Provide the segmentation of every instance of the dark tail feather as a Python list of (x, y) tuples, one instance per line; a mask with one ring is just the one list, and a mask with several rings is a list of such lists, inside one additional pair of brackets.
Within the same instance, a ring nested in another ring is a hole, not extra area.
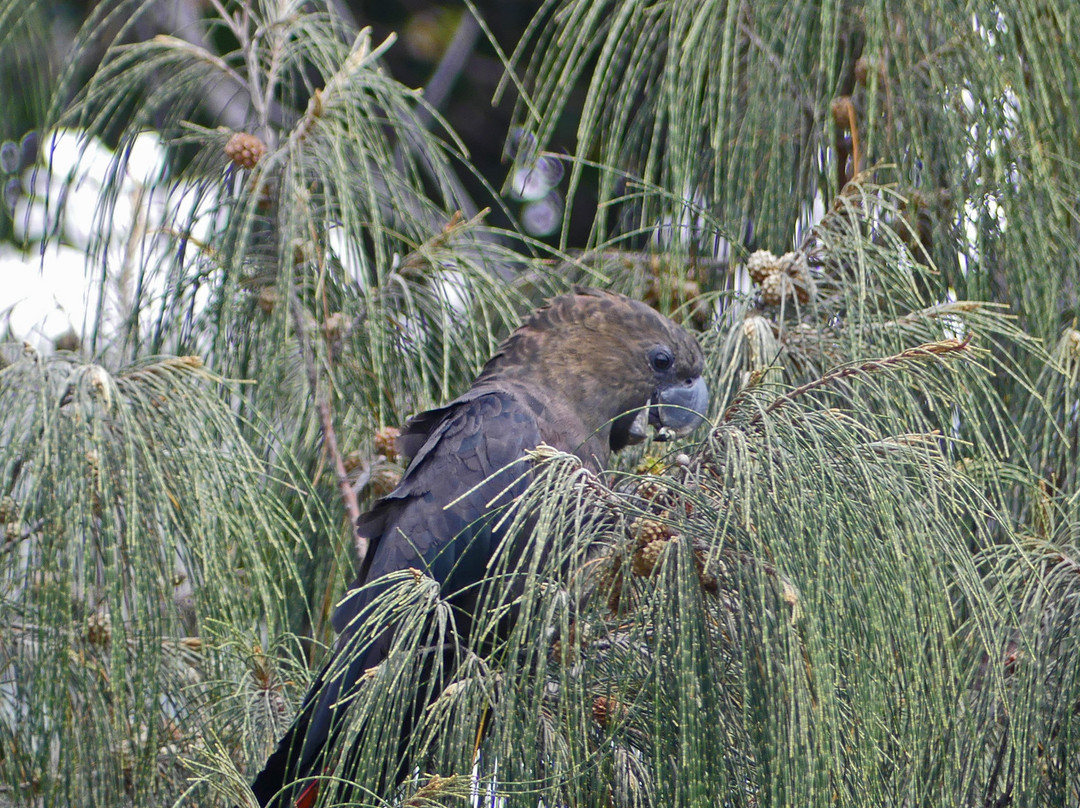
[[(364, 728), (341, 749), (334, 749), (347, 722), (347, 710), (334, 708), (341, 702), (346, 702), (355, 691), (358, 680), (369, 665), (370, 656), (349, 665), (342, 675), (332, 678), (333, 662), (322, 673), (308, 695), (294, 724), (281, 739), (278, 746), (252, 784), (252, 789), (260, 805), (266, 808), (310, 808), (319, 794), (320, 779), (312, 779), (325, 769), (341, 767), (340, 773), (349, 778), (358, 767), (358, 758), (372, 739)], [(385, 795), (406, 780), (419, 762), (411, 759), (410, 750), (413, 732), (428, 705), (439, 695), (455, 666), (455, 653), (453, 648), (431, 649), (419, 660), (414, 698), (394, 711), (399, 722), (392, 732), (397, 736), (395, 760), (365, 785), (375, 793)], [(341, 790), (335, 797), (350, 801), (349, 786), (340, 780), (333, 788)]]
[[(316, 800), (321, 773), (332, 769), (347, 781), (358, 775), (361, 768), (367, 770), (365, 790), (384, 796), (411, 776), (416, 764), (413, 731), (422, 721), (425, 710), (451, 680), (457, 667), (457, 640), (468, 633), (456, 620), (445, 636), (435, 621), (430, 621), (417, 639), (416, 652), (396, 659), (407, 666), (415, 690), (403, 700), (385, 704), (383, 715), (395, 715), (397, 726), (361, 726), (353, 738), (339, 738), (349, 723), (349, 704), (358, 693), (366, 672), (388, 659), (394, 631), (385, 629), (369, 644), (356, 635), (342, 634), (335, 652), (307, 694), (296, 719), (251, 785), (262, 808), (305, 808)], [(383, 761), (383, 770), (376, 775), (371, 768), (371, 754), (381, 756), (380, 748), (395, 759)], [(337, 796), (348, 802), (350, 789), (347, 783), (335, 776)], [(369, 757), (367, 765), (360, 765), (362, 757)], [(381, 734), (389, 730), (390, 737)]]
[(305, 777), (308, 773), (300, 759), (305, 737), (315, 705), (314, 700), (309, 699), (294, 723), (281, 739), (276, 749), (267, 760), (262, 770), (256, 777), (251, 786), (259, 805), (265, 808), (292, 808), (292, 796), (297, 789), (287, 787), (299, 778)]
[(320, 673), (308, 693), (293, 724), (286, 732), (252, 784), (252, 790), (262, 808), (304, 808), (298, 801), (306, 798), (312, 805), (318, 790), (318, 781), (306, 780), (323, 768), (324, 751), (329, 751), (348, 712), (342, 706), (354, 692), (363, 672), (385, 657), (388, 640), (382, 639), (348, 663), (348, 653), (356, 648), (347, 637)]

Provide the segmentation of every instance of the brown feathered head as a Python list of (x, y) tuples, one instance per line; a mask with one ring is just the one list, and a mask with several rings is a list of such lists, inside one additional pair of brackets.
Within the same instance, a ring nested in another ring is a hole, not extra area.
[(571, 293), (556, 298), (530, 316), (502, 345), (477, 378), (476, 386), (516, 384), (532, 391), (541, 391), (549, 400), (542, 403), (566, 421), (580, 420), (567, 437), (580, 430), (582, 441), (599, 437), (605, 453), (644, 440), (649, 423), (659, 430), (658, 439), (684, 435), (700, 424), (708, 408), (708, 392), (702, 376), (703, 354), (698, 342), (686, 330), (643, 303), (618, 294), (579, 287)]

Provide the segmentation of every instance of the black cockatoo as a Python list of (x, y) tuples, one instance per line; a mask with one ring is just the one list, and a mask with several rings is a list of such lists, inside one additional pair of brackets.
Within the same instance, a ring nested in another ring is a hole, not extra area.
[[(708, 404), (701, 347), (687, 331), (642, 303), (614, 293), (578, 288), (536, 311), (502, 344), (466, 393), (445, 405), (411, 418), (398, 442), (403, 454), (412, 459), (399, 485), (359, 520), (359, 530), (370, 542), (358, 578), (334, 614), (334, 626), (340, 633), (334, 654), (305, 699), (298, 716), (252, 785), (260, 804), (286, 808), (313, 804), (317, 781), (293, 785), (299, 779), (317, 776), (327, 764), (323, 756), (340, 730), (349, 698), (365, 671), (383, 661), (391, 645), (393, 626), (386, 628), (375, 643), (359, 652), (348, 641), (358, 617), (384, 587), (367, 585), (390, 573), (412, 569), (423, 570), (440, 583), (442, 595), (466, 618), (458, 621), (457, 631), (467, 631), (469, 611), (477, 608), (477, 586), (510, 521), (490, 516), (511, 505), (527, 486), (531, 475), (520, 462), (525, 453), (543, 443), (576, 456), (591, 470), (603, 470), (611, 452), (644, 440), (648, 424), (661, 430), (660, 437), (688, 434), (702, 421)], [(527, 544), (529, 535), (518, 532), (508, 540)]]

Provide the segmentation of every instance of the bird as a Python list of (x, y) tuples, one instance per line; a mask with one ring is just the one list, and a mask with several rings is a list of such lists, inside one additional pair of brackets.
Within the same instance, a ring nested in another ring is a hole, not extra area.
[[(395, 628), (389, 625), (361, 649), (352, 641), (366, 609), (388, 588), (387, 575), (408, 570), (420, 570), (433, 578), (458, 615), (455, 630), (466, 635), (475, 609), (483, 608), (476, 592), (491, 557), (505, 540), (512, 558), (530, 541), (527, 529), (511, 533), (503, 516), (527, 487), (532, 476), (529, 452), (543, 444), (576, 456), (586, 468), (601, 473), (612, 453), (644, 441), (651, 425), (660, 440), (688, 435), (704, 421), (709, 401), (702, 348), (688, 331), (642, 302), (614, 292), (577, 286), (533, 312), (497, 349), (466, 392), (450, 402), (409, 418), (398, 439), (398, 449), (409, 462), (398, 486), (358, 519), (357, 531), (369, 541), (358, 575), (336, 607), (331, 623), (339, 634), (329, 659), (301, 704), (297, 717), (251, 785), (260, 806), (304, 808), (314, 804), (323, 768), (344, 727), (348, 704), (365, 672), (384, 661), (391, 650)], [(411, 719), (404, 717), (401, 732), (408, 733)], [(425, 702), (418, 696), (413, 717)]]

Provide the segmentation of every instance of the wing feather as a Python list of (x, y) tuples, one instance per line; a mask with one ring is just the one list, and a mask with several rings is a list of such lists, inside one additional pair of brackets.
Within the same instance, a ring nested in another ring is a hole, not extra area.
[(381, 661), (389, 648), (393, 630), (390, 626), (367, 652), (349, 660), (346, 655), (355, 652), (354, 621), (384, 588), (377, 582), (388, 573), (412, 567), (427, 572), (442, 584), (443, 593), (453, 602), (455, 593), (467, 590), (484, 577), (487, 562), (503, 535), (494, 526), (504, 511), (527, 487), (531, 472), (521, 458), (541, 441), (536, 414), (510, 393), (493, 391), (461, 398), (453, 404), (420, 416), (428, 431), (398, 487), (359, 519), (360, 531), (369, 538), (369, 552), (358, 577), (332, 617), (339, 636), (334, 654), (320, 673), (296, 719), (252, 787), (264, 803), (288, 782), (311, 773), (325, 744), (334, 731), (336, 706), (346, 701), (365, 670)]

